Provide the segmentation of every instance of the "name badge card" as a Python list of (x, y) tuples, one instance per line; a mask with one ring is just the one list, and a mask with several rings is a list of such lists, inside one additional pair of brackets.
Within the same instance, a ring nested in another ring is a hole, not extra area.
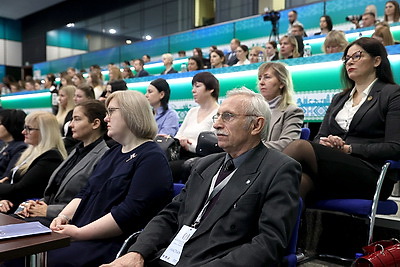
[(178, 262), (180, 258), (183, 248), (185, 244), (191, 237), (195, 232), (196, 230), (197, 229), (184, 225), (178, 233), (164, 252), (161, 256), (160, 259), (171, 264), (175, 266)]

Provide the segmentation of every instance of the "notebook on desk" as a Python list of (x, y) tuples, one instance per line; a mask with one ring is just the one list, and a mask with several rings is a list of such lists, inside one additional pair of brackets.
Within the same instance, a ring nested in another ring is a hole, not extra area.
[(51, 230), (47, 227), (43, 225), (39, 222), (26, 222), (28, 223), (24, 223), (12, 224), (0, 226), (0, 240), (19, 237), (33, 235), (49, 233), (51, 233)]

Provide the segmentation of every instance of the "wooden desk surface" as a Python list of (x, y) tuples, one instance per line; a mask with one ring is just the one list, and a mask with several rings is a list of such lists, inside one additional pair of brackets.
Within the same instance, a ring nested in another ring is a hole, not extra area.
[[(16, 258), (20, 258), (26, 256), (54, 249), (69, 246), (70, 242), (69, 236), (56, 233), (52, 233), (48, 234), (44, 234), (14, 238), (0, 240), (0, 261), (8, 260)], [(20, 223), (24, 223), (25, 222), (4, 214), (0, 214), (0, 225), (4, 225)]]

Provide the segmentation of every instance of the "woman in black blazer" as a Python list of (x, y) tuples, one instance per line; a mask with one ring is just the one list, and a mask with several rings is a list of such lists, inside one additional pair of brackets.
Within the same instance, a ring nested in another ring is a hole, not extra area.
[[(344, 52), (343, 59), (344, 66), (342, 70), (343, 83), (346, 89), (342, 92), (334, 96), (325, 116), (318, 134), (313, 143), (301, 140), (292, 143), (283, 151), (302, 164), (303, 171), (300, 189), (301, 196), (319, 199), (340, 198), (353, 198), (372, 199), (381, 167), (386, 159), (400, 160), (400, 88), (394, 81), (386, 50), (380, 42), (370, 38), (361, 38), (348, 45)], [(384, 182), (381, 193), (381, 199), (387, 199), (392, 191), (394, 181), (389, 172), (389, 176)]]

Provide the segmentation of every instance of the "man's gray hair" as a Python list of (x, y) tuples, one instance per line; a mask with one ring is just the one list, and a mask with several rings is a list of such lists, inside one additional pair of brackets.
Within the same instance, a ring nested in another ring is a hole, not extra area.
[[(240, 87), (242, 88), (233, 89), (227, 92), (226, 96), (228, 98), (232, 96), (239, 95), (244, 96), (242, 103), (243, 108), (246, 114), (259, 116), (265, 118), (265, 124), (260, 134), (262, 140), (266, 140), (269, 132), (269, 126), (271, 118), (271, 112), (268, 104), (260, 93), (257, 93), (245, 87)], [(253, 119), (249, 116), (249, 120)]]

